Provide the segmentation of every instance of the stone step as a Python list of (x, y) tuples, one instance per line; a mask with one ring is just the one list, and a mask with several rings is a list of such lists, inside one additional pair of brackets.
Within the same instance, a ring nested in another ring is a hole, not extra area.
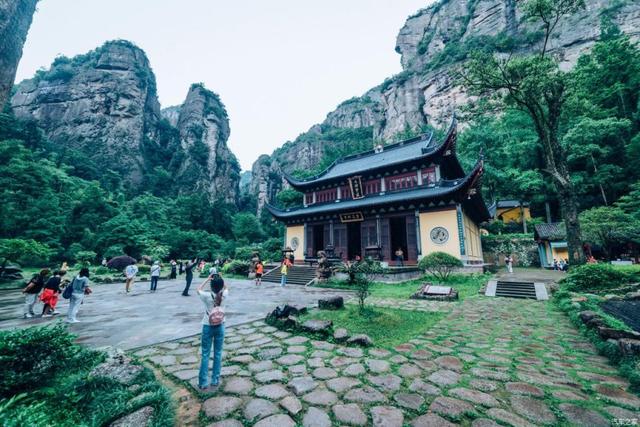
[(498, 281), (496, 285), (495, 294), (496, 298), (497, 297), (520, 298), (525, 299), (537, 299), (536, 289), (534, 283), (526, 282), (520, 282)]

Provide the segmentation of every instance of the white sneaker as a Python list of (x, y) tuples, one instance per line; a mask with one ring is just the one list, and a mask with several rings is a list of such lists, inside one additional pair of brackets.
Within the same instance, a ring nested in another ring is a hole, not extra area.
[(43, 314), (42, 317), (52, 317), (52, 314)]
[(30, 318), (35, 317), (31, 314), (24, 314), (23, 318)]
[(57, 310), (54, 310), (50, 313), (53, 315), (58, 315), (62, 313)]

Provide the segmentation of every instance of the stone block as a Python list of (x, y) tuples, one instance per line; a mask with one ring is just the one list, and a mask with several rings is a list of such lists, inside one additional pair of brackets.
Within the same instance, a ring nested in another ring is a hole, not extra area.
[(344, 301), (343, 297), (339, 296), (330, 297), (328, 298), (318, 300), (318, 307), (321, 309), (330, 309), (328, 310), (342, 309), (344, 306)]

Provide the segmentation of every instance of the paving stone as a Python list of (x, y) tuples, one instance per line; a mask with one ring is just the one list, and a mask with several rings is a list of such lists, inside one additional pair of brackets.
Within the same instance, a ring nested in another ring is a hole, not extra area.
[(399, 375), (404, 378), (413, 378), (422, 375), (422, 370), (415, 365), (406, 363), (401, 365), (398, 369), (398, 375)]
[(559, 408), (567, 420), (572, 424), (577, 426), (606, 427), (610, 425), (608, 420), (596, 411), (588, 409), (572, 404), (566, 403), (561, 403)]
[(310, 368), (315, 368), (324, 367), (325, 365), (324, 360), (321, 358), (311, 358), (307, 360), (307, 363)]
[(515, 412), (537, 423), (553, 423), (556, 421), (556, 417), (546, 404), (544, 401), (533, 398), (524, 396), (512, 396), (510, 399), (511, 405)]
[(345, 375), (352, 376), (357, 376), (365, 373), (365, 369), (363, 365), (359, 363), (355, 363), (357, 364), (352, 364), (343, 369), (342, 373)]
[(303, 427), (331, 427), (332, 423), (327, 413), (319, 408), (313, 407), (309, 407), (303, 418), (302, 423)]
[(207, 425), (207, 427), (243, 427), (243, 424), (239, 421), (235, 419), (229, 418), (231, 419), (226, 419), (221, 421), (215, 422)]
[(282, 356), (275, 360), (278, 363), (282, 365), (295, 365), (306, 359), (302, 356), (293, 354), (289, 354), (289, 355)]
[(446, 370), (439, 370), (429, 375), (428, 379), (432, 382), (438, 385), (443, 386), (452, 385), (457, 383), (460, 379), (460, 375), (454, 371)]
[(176, 364), (176, 357), (171, 355), (160, 355), (156, 356), (153, 356), (148, 359), (153, 363), (157, 365), (164, 366), (168, 366)]
[(326, 381), (326, 386), (331, 390), (337, 393), (341, 393), (362, 383), (358, 380), (353, 378), (347, 377), (339, 377)]
[(498, 408), (492, 408), (487, 411), (487, 415), (497, 420), (512, 426), (517, 427), (529, 427), (534, 426), (524, 419), (514, 414), (513, 412)]
[(297, 395), (301, 395), (310, 391), (316, 388), (318, 384), (311, 376), (307, 376), (305, 377), (298, 377), (294, 378), (288, 382), (287, 386)]
[(311, 341), (311, 345), (315, 348), (317, 349), (331, 351), (335, 348), (335, 344), (324, 341), (320, 341), (316, 340), (315, 341)]
[(372, 419), (372, 425), (375, 427), (402, 427), (404, 421), (404, 417), (402, 411), (394, 407), (386, 406), (374, 406), (370, 411)]
[(350, 336), (349, 332), (344, 328), (339, 328), (335, 330), (333, 335), (334, 339), (338, 342), (343, 342), (347, 340)]
[(500, 427), (500, 425), (494, 421), (490, 419), (486, 418), (477, 418), (479, 419), (475, 419), (471, 424), (471, 427)]
[(261, 350), (257, 353), (257, 357), (260, 359), (265, 360), (269, 360), (274, 359), (278, 357), (282, 354), (283, 350), (281, 347), (271, 347), (273, 348), (268, 348)]
[(280, 414), (275, 414), (277, 415), (272, 415), (268, 417), (257, 422), (253, 427), (296, 427), (296, 423), (288, 415)]
[(475, 379), (473, 379), (469, 381), (469, 385), (474, 388), (482, 391), (487, 392), (494, 391), (498, 389), (498, 384), (495, 382), (487, 380)]
[(296, 376), (306, 375), (307, 373), (307, 369), (305, 365), (301, 364), (302, 365), (296, 365), (290, 366), (288, 367), (288, 371), (291, 375)]
[(358, 359), (342, 356), (336, 356), (329, 361), (330, 365), (334, 367), (339, 367), (359, 362), (359, 360)]
[(158, 343), (157, 347), (168, 350), (174, 350), (178, 348), (179, 347), (179, 343), (175, 342), (164, 342), (159, 344)]
[(287, 348), (287, 352), (290, 353), (298, 354), (300, 353), (304, 353), (307, 351), (307, 347), (298, 345), (294, 345), (296, 346), (290, 346)]
[(369, 356), (377, 358), (383, 358), (388, 357), (392, 353), (387, 350), (379, 348), (373, 348), (368, 350), (368, 352)]
[(439, 396), (434, 399), (429, 408), (430, 411), (435, 412), (441, 415), (454, 417), (458, 417), (466, 413), (474, 413), (474, 407), (470, 404), (464, 401), (448, 397)]
[(214, 418), (222, 418), (226, 417), (238, 409), (242, 403), (242, 399), (230, 396), (220, 396), (207, 399), (201, 406), (207, 417)]
[(325, 367), (320, 367), (313, 370), (312, 375), (313, 377), (319, 379), (327, 379), (334, 378), (338, 376), (337, 372), (334, 369)]
[(255, 396), (266, 398), (272, 400), (276, 400), (280, 399), (289, 394), (289, 393), (282, 385), (278, 384), (268, 384), (260, 387), (255, 390)]
[(401, 406), (409, 409), (418, 410), (425, 401), (423, 397), (418, 394), (412, 393), (399, 393), (394, 396), (395, 401)]
[(334, 405), (332, 408), (334, 415), (338, 421), (345, 424), (359, 426), (363, 426), (367, 424), (367, 417), (361, 409), (357, 404), (342, 404), (338, 405)]
[(182, 380), (189, 380), (197, 377), (199, 373), (199, 370), (195, 369), (188, 369), (190, 370), (185, 370), (174, 372), (173, 375)]
[(582, 393), (576, 392), (569, 390), (555, 390), (551, 393), (553, 397), (559, 400), (564, 400), (583, 401), (587, 399), (587, 396)]
[(362, 357), (364, 354), (363, 350), (359, 348), (349, 347), (342, 347), (337, 350), (337, 353), (344, 355), (344, 356), (358, 358)]
[(246, 395), (253, 389), (254, 385), (249, 379), (241, 377), (230, 377), (224, 381), (224, 392), (226, 393)]
[(294, 396), (285, 396), (279, 403), (288, 413), (294, 416), (298, 414), (303, 409), (302, 404), (298, 398)]
[(438, 368), (436, 364), (433, 361), (429, 360), (413, 360), (413, 362), (423, 370), (423, 371), (428, 372), (434, 371)]
[(247, 402), (244, 408), (243, 413), (245, 419), (249, 421), (254, 422), (261, 419), (274, 414), (278, 412), (278, 409), (276, 405), (269, 401), (264, 399), (252, 399)]
[(622, 408), (614, 406), (608, 406), (602, 409), (614, 418), (623, 419), (634, 419), (632, 418), (640, 419), (640, 413), (635, 413), (627, 409)]
[(150, 406), (145, 406), (131, 413), (120, 418), (113, 422), (110, 426), (117, 427), (145, 426), (149, 424), (149, 422), (153, 416), (154, 408)]
[(409, 386), (409, 391), (420, 392), (421, 394), (432, 395), (441, 395), (441, 390), (437, 387), (429, 383), (427, 383), (420, 379), (415, 379)]
[(188, 356), (180, 359), (180, 363), (183, 364), (195, 364), (199, 362), (200, 360), (200, 358), (196, 356)]
[(312, 358), (316, 358), (325, 359), (331, 357), (332, 353), (324, 350), (315, 350), (315, 351), (311, 353), (310, 357)]
[(283, 372), (279, 370), (271, 370), (269, 371), (264, 371), (259, 373), (255, 375), (255, 378), (259, 383), (278, 382), (284, 380), (285, 376)]
[(455, 427), (455, 424), (450, 422), (436, 414), (430, 413), (416, 418), (409, 423), (413, 427)]
[(235, 365), (229, 365), (225, 366), (222, 366), (221, 371), (221, 375), (224, 376), (229, 376), (234, 375), (241, 369), (239, 366)]
[(384, 360), (374, 359), (365, 359), (365, 364), (370, 372), (377, 373), (381, 373), (386, 372), (390, 370), (390, 363)]
[[(409, 359), (406, 357), (402, 355), (393, 355), (389, 360), (394, 363), (398, 364), (407, 362)], [(373, 356), (370, 351), (369, 354)]]
[(352, 402), (363, 403), (370, 403), (383, 402), (387, 400), (385, 396), (381, 393), (375, 389), (369, 386), (363, 386), (365, 387), (350, 389), (344, 396), (344, 400)]
[(244, 354), (246, 355), (242, 355), (234, 357), (228, 360), (231, 362), (244, 364), (248, 364), (254, 361), (254, 357), (248, 354)]
[(134, 353), (135, 356), (140, 357), (144, 357), (152, 355), (158, 352), (158, 349), (153, 347), (149, 347), (138, 351)]
[(283, 331), (278, 331), (273, 333), (273, 336), (281, 339), (286, 338), (291, 336), (291, 333)]
[(462, 371), (463, 367), (463, 363), (456, 357), (452, 356), (442, 356), (435, 359), (434, 362), (439, 366), (444, 369), (450, 370), (458, 372)]
[(385, 374), (387, 375), (372, 376), (368, 376), (367, 379), (370, 383), (386, 390), (394, 391), (399, 390), (402, 382), (402, 379), (396, 375), (392, 374)]
[(480, 368), (472, 368), (471, 371), (472, 374), (480, 378), (487, 379), (502, 381), (509, 381), (509, 375), (503, 372), (500, 372), (488, 369)]
[(454, 388), (456, 389), (449, 390), (448, 394), (473, 403), (489, 407), (495, 407), (499, 406), (499, 402), (492, 396), (486, 393), (476, 390), (469, 389), (465, 388)]
[(323, 389), (317, 389), (305, 395), (301, 398), (306, 402), (313, 405), (321, 405), (323, 406), (336, 404), (335, 403), (339, 400), (336, 394), (330, 391)]
[(636, 408), (640, 408), (640, 399), (636, 396), (629, 393), (617, 386), (613, 386), (605, 384), (599, 384), (592, 386), (593, 390), (603, 397), (606, 400), (608, 400), (618, 404), (630, 406)]
[(261, 372), (269, 370), (272, 370), (274, 366), (273, 362), (270, 360), (264, 360), (259, 362), (251, 363), (248, 365), (248, 369), (253, 372)]
[(505, 388), (509, 393), (516, 394), (533, 396), (540, 397), (544, 397), (544, 391), (538, 387), (527, 383), (521, 382), (509, 382), (505, 384)]
[(290, 345), (297, 345), (305, 343), (309, 341), (309, 338), (302, 336), (296, 336), (284, 340), (283, 342)]

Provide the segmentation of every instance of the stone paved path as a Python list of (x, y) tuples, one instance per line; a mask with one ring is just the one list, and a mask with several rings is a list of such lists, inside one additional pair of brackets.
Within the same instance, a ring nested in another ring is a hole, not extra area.
[[(203, 279), (194, 279), (190, 297), (181, 296), (185, 280), (160, 281), (157, 293), (149, 294), (149, 282), (137, 282), (130, 295), (124, 295), (124, 284), (120, 283), (92, 285), (93, 293), (85, 299), (78, 316), (82, 323), (70, 325), (70, 330), (79, 336), (79, 342), (95, 346), (113, 346), (125, 349), (138, 347), (195, 334), (201, 329), (202, 305), (194, 290)], [(227, 324), (231, 326), (262, 318), (277, 305), (285, 303), (304, 304), (315, 304), (322, 295), (350, 295), (350, 293), (330, 289), (308, 288), (293, 285), (282, 288), (277, 284), (265, 283), (258, 289), (249, 280), (225, 279), (231, 291), (226, 301)], [(24, 299), (19, 290), (0, 291), (0, 329), (40, 325), (53, 322), (54, 318), (21, 319)], [(65, 315), (68, 308), (68, 301), (61, 298), (57, 308)], [(42, 304), (38, 303), (35, 308), (36, 313), (42, 312)]]
[[(547, 303), (498, 298), (479, 297), (442, 307), (450, 313), (434, 327), (409, 342), (390, 349), (345, 347), (279, 331), (259, 321), (227, 329), (222, 386), (216, 395), (199, 396), (202, 403), (200, 424), (211, 426), (292, 426), (369, 425), (385, 427), (470, 425), (476, 427), (504, 425), (520, 426), (545, 425), (609, 426), (617, 419), (640, 419), (640, 398), (626, 391), (628, 384), (571, 325), (566, 317)], [(195, 336), (138, 350), (135, 354), (160, 368), (174, 381), (194, 385), (197, 374), (199, 337)]]

